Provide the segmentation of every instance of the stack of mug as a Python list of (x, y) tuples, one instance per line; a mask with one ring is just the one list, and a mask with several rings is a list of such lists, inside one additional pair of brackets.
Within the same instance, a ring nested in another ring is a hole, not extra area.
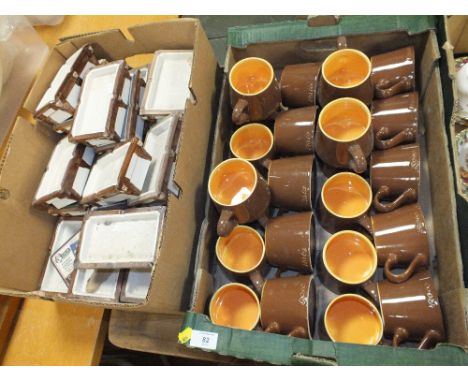
[[(316, 294), (313, 266), (324, 269), (321, 283), (338, 295), (329, 302), (321, 321), (327, 335), (332, 341), (375, 345), (381, 343), (384, 335), (396, 346), (406, 341), (417, 341), (419, 349), (428, 348), (445, 339), (443, 320), (436, 290), (429, 270), (429, 241), (423, 211), (418, 201), (421, 173), (420, 148), (416, 140), (418, 132), (418, 94), (415, 90), (415, 51), (411, 46), (370, 57), (358, 50), (346, 48), (346, 39), (338, 38), (338, 49), (321, 62), (285, 66), (277, 81), (272, 65), (260, 57), (249, 57), (239, 61), (230, 69), (229, 78), (233, 123), (241, 126), (231, 135), (230, 148), (233, 157), (222, 162), (212, 171), (208, 184), (209, 195), (220, 213), (217, 229), (218, 237), (215, 250), (219, 263), (235, 275), (249, 275), (253, 289), (242, 283), (229, 283), (216, 290), (208, 310), (213, 323), (247, 330), (255, 329), (260, 322), (263, 331), (305, 338), (313, 338)], [(314, 263), (316, 227), (329, 233), (320, 255), (320, 266)], [(313, 214), (315, 182), (315, 154), (322, 174), (329, 175), (319, 191)], [(265, 263), (278, 268), (277, 277), (265, 280), (261, 271)], [(283, 270), (296, 270), (300, 276), (280, 277)], [(374, 282), (380, 265), (387, 280)]]

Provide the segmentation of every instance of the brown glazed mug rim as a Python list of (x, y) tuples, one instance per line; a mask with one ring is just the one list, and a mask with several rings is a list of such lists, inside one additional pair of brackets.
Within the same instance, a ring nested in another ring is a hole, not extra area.
[[(363, 215), (371, 208), (373, 199), (373, 194), (372, 189), (369, 183), (361, 176), (353, 172), (348, 172), (339, 172), (335, 174), (326, 180), (322, 187), (320, 195), (321, 200), (326, 210), (332, 215), (339, 218), (344, 219), (354, 219), (359, 217)], [(350, 216), (346, 216), (340, 215), (331, 210), (325, 201), (324, 196), (324, 191), (328, 182), (329, 182), (336, 177), (345, 175), (345, 174), (349, 176), (356, 177), (361, 181), (365, 183), (369, 191), (369, 199), (367, 204), (367, 208), (361, 212), (355, 215)]]
[[(252, 122), (244, 125), (243, 125), (235, 131), (232, 135), (230, 139), (229, 145), (231, 153), (237, 158), (246, 160), (250, 162), (256, 161), (262, 159), (272, 152), (270, 151), (272, 151), (274, 144), (274, 136), (270, 129), (265, 124), (257, 122)], [(248, 159), (242, 158), (233, 150), (232, 145), (234, 138), (241, 130), (249, 127), (253, 125), (256, 125), (261, 126), (264, 130), (268, 132), (269, 137), (271, 138), (271, 142), (269, 147), (267, 151), (260, 156), (254, 158), (250, 158)]]
[[(340, 49), (335, 51), (328, 55), (328, 57), (324, 60), (322, 64), (321, 75), (322, 77), (330, 86), (341, 89), (350, 89), (355, 88), (361, 85), (370, 78), (372, 71), (372, 65), (371, 60), (366, 54), (359, 50), (350, 48)], [(357, 53), (364, 58), (368, 65), (368, 73), (364, 79), (358, 83), (351, 86), (341, 86), (334, 84), (328, 80), (325, 74), (323, 69), (325, 65), (330, 58), (335, 55), (342, 53), (347, 51)]]
[(345, 293), (347, 294), (342, 294), (335, 297), (328, 305), (325, 311), (324, 316), (324, 322), (325, 330), (327, 334), (333, 342), (337, 342), (331, 335), (327, 327), (327, 322), (326, 318), (330, 308), (337, 301), (349, 297), (357, 298), (359, 300), (363, 301), (376, 313), (380, 323), (380, 327), (378, 339), (375, 343), (370, 345), (377, 345), (382, 340), (384, 333), (384, 329), (385, 325), (383, 316), (371, 301), (360, 295), (352, 293)]
[[(255, 96), (263, 93), (271, 84), (275, 78), (275, 74), (273, 66), (266, 60), (262, 58), (253, 56), (251, 57), (247, 57), (235, 63), (231, 68), (229, 72), (228, 80), (231, 87), (235, 92), (242, 96), (247, 97)], [(242, 63), (246, 62), (249, 61), (261, 61), (267, 65), (270, 71), (271, 76), (267, 84), (260, 90), (254, 93), (245, 93), (240, 91), (233, 85), (232, 80), (232, 74), (234, 71), (234, 69)]]
[[(315, 308), (315, 301), (316, 297), (314, 288), (312, 284), (313, 284), (314, 280), (314, 276), (315, 275), (312, 274), (308, 275), (303, 275), (301, 276), (308, 276), (309, 278), (309, 284), (307, 298), (306, 297), (307, 305), (307, 330), (309, 338), (312, 339), (312, 333), (313, 335), (310, 325), (310, 305), (314, 306)], [(263, 285), (259, 301), (263, 300), (263, 295), (265, 287), (268, 281), (273, 280), (271, 279), (269, 280), (265, 280), (265, 282)], [(260, 316), (259, 320), (262, 327), (263, 328), (264, 326), (262, 320), (261, 309), (260, 310)], [(311, 293), (315, 295), (313, 295), (314, 302), (312, 305), (310, 302), (310, 297)], [(293, 276), (288, 278), (300, 277), (301, 275), (297, 276)], [(283, 278), (287, 280), (287, 277)], [(260, 306), (261, 307), (261, 303)]]
[[(253, 330), (257, 325), (260, 320), (260, 314), (261, 310), (260, 301), (256, 293), (249, 287), (241, 283), (235, 282), (231, 283), (229, 283), (225, 284), (216, 290), (213, 295), (210, 301), (209, 306), (209, 316), (211, 321), (213, 322), (212, 319), (212, 309), (215, 298), (221, 291), (229, 287), (231, 287), (236, 286), (246, 290), (253, 296), (257, 304), (257, 317), (252, 327), (246, 330)], [(216, 324), (214, 325), (218, 325), (220, 324)]]
[[(326, 269), (328, 273), (339, 281), (345, 284), (354, 286), (359, 285), (367, 281), (375, 274), (377, 267), (378, 263), (378, 259), (377, 252), (375, 246), (366, 236), (359, 232), (351, 230), (342, 230), (335, 233), (328, 238), (323, 248), (322, 255), (324, 264)], [(359, 237), (364, 240), (371, 250), (372, 250), (373, 260), (372, 268), (369, 276), (362, 280), (355, 282), (350, 282), (343, 279), (331, 271), (328, 266), (325, 254), (328, 247), (331, 241), (335, 238), (346, 233), (350, 233)]]
[[(246, 201), (252, 194), (254, 191), (255, 187), (258, 183), (258, 178), (257, 171), (253, 165), (253, 164), (248, 161), (244, 159), (238, 158), (229, 158), (219, 163), (212, 171), (209, 177), (208, 182), (208, 192), (211, 199), (217, 204), (223, 207), (234, 207), (240, 205)], [(218, 201), (212, 194), (211, 187), (211, 183), (212, 177), (215, 172), (219, 167), (225, 163), (229, 162), (231, 161), (240, 161), (244, 162), (250, 166), (255, 176), (254, 188), (251, 191), (248, 198), (245, 199), (236, 204), (225, 204)]]
[[(371, 127), (372, 123), (372, 116), (370, 110), (365, 103), (360, 100), (356, 98), (350, 97), (342, 97), (333, 100), (326, 104), (321, 110), (318, 117), (318, 126), (320, 130), (326, 137), (335, 142), (343, 143), (347, 143), (356, 141), (364, 136), (368, 132)], [(367, 122), (366, 127), (363, 131), (359, 136), (348, 139), (338, 139), (331, 136), (323, 129), (322, 124), (322, 117), (327, 108), (334, 104), (344, 100), (350, 101), (358, 104), (365, 109), (368, 118)]]
[[(216, 242), (215, 249), (215, 253), (217, 258), (221, 265), (231, 272), (241, 275), (247, 274), (251, 272), (261, 265), (265, 258), (265, 251), (266, 247), (265, 245), (265, 241), (262, 237), (257, 230), (247, 225), (237, 225), (231, 232), (228, 236), (224, 237), (219, 236)], [(242, 271), (238, 271), (231, 268), (226, 265), (221, 259), (218, 253), (218, 248), (219, 244), (222, 239), (227, 239), (227, 237), (233, 233), (237, 229), (247, 229), (251, 231), (258, 236), (262, 244), (262, 254), (260, 260), (252, 267), (247, 270)]]

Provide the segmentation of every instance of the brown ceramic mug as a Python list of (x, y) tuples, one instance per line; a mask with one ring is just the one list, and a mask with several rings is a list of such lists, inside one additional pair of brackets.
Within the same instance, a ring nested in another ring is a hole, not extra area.
[(338, 50), (330, 54), (322, 63), (318, 91), (318, 96), (319, 104), (323, 107), (334, 99), (346, 97), (352, 97), (360, 100), (367, 105), (371, 104), (373, 97), (373, 89), (371, 81), (371, 62), (368, 56), (356, 49), (340, 48), (346, 46), (346, 41), (343, 35), (338, 41)]
[(338, 296), (329, 303), (324, 315), (324, 324), (326, 332), (333, 342), (337, 342), (369, 345), (376, 345), (382, 340), (384, 324), (381, 317), (376, 307), (370, 301), (359, 295), (355, 294), (344, 294)]
[(261, 300), (261, 323), (262, 327), (266, 332), (284, 334), (295, 337), (306, 338), (312, 339), (315, 308), (315, 287), (312, 275), (304, 275), (266, 280), (262, 291)]
[(313, 154), (314, 150), (314, 141), (316, 117), (318, 108), (315, 106), (292, 109), (279, 113), (275, 120), (274, 129), (274, 138), (276, 151), (283, 154), (300, 155)]
[(357, 231), (345, 230), (336, 233), (327, 239), (322, 252), (323, 263), (328, 273), (336, 280), (346, 286), (356, 286), (362, 284), (370, 279), (374, 274), (377, 268), (377, 254), (374, 246), (367, 237)]
[(374, 143), (376, 148), (381, 149), (388, 149), (404, 143), (411, 143), (416, 141), (418, 130), (418, 92), (411, 92), (380, 100), (373, 100), (371, 111), (372, 117), (372, 126), (374, 133)]
[(445, 329), (437, 292), (430, 274), (427, 270), (416, 274), (402, 284), (395, 284), (385, 280), (375, 283), (369, 282), (363, 287), (380, 306), (384, 322), (384, 332), (385, 336), (392, 339), (393, 346), (398, 346), (408, 340), (419, 341), (418, 349), (427, 349), (445, 340)]
[(232, 116), (233, 124), (240, 125), (250, 122), (265, 120), (274, 116), (279, 110), (281, 102), (281, 94), (278, 81), (275, 77), (274, 69), (269, 62), (261, 58), (255, 57), (248, 57), (236, 63), (231, 69), (229, 74), (230, 94), (231, 105), (233, 109)]
[(252, 330), (257, 326), (260, 318), (260, 302), (255, 292), (245, 285), (238, 283), (230, 283), (224, 285), (215, 292), (209, 304), (209, 312), (210, 318), (213, 324), (239, 329)]
[(240, 275), (248, 275), (256, 290), (261, 293), (264, 281), (261, 272), (261, 268), (264, 262), (265, 256), (265, 245), (263, 239), (255, 229), (245, 225), (237, 225), (228, 236), (218, 238), (215, 249), (216, 255), (219, 261), (225, 268), (234, 273)]
[(211, 198), (220, 212), (220, 216), (217, 227), (217, 232), (219, 236), (227, 236), (234, 228), (238, 224), (242, 224), (259, 220), (261, 224), (265, 224), (266, 216), (270, 202), (270, 191), (266, 182), (251, 163), (245, 160), (237, 158), (233, 158), (224, 161), (217, 165), (210, 175), (208, 182), (208, 191)]
[(420, 180), (421, 165), (420, 160), (420, 149), (418, 144), (411, 144), (396, 147), (388, 150), (378, 151), (374, 151), (371, 156), (370, 167), (370, 180), (372, 188), (374, 192), (374, 208), (380, 212), (390, 212), (400, 207), (405, 204), (417, 202)]
[(415, 54), (413, 45), (407, 47), (377, 55), (371, 56), (372, 70), (371, 78), (374, 89), (375, 98), (388, 98), (400, 93), (411, 91), (415, 90)]
[(230, 140), (230, 149), (234, 156), (238, 158), (244, 159), (253, 163), (265, 166), (266, 164), (273, 154), (274, 148), (274, 139), (273, 134), (269, 128), (266, 125), (258, 123), (251, 123), (241, 127), (234, 132)]
[(286, 106), (295, 108), (316, 105), (318, 80), (321, 66), (321, 63), (306, 63), (304, 64), (288, 65), (283, 68), (280, 81), (282, 104)]
[(341, 98), (328, 103), (322, 110), (318, 119), (318, 127), (316, 137), (316, 151), (317, 155), (324, 163), (335, 168), (351, 169), (358, 173), (366, 172), (367, 167), (367, 159), (371, 153), (374, 145), (373, 138), (373, 131), (371, 127), (371, 115), (369, 110), (365, 104), (358, 100), (353, 98)]
[[(428, 267), (429, 263), (429, 244), (427, 231), (423, 212), (419, 204), (413, 204), (401, 207), (391, 212), (378, 214), (370, 217), (366, 216), (361, 222), (362, 226), (366, 228), (373, 236), (380, 266), (384, 266), (384, 272), (386, 277), (392, 282), (397, 283), (401, 283), (407, 280), (419, 269), (424, 269)], [(395, 268), (406, 268), (402, 273), (395, 273), (391, 270)]]
[(272, 265), (277, 267), (281, 270), (288, 269), (292, 269), (304, 273), (313, 273), (313, 259), (315, 244), (314, 225), (313, 214), (311, 210), (310, 212), (287, 214), (269, 220), (265, 229), (265, 255), (268, 262)]
[(273, 160), (269, 163), (268, 174), (268, 184), (271, 191), (271, 201), (274, 206), (286, 209), (299, 211), (308, 210), (312, 210), (314, 186), (314, 172), (313, 174), (314, 158), (313, 154), (312, 155), (298, 156)]
[(327, 231), (332, 233), (346, 229), (352, 228), (359, 224), (365, 224), (368, 220), (367, 213), (372, 203), (372, 191), (370, 186), (362, 176), (349, 172), (342, 172), (334, 175), (325, 181), (321, 191), (319, 204), (320, 222), (322, 227)]

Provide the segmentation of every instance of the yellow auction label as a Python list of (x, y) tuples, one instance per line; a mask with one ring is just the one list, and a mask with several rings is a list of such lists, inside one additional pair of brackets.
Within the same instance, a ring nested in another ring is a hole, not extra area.
[(181, 344), (185, 344), (186, 343), (191, 339), (192, 335), (192, 328), (190, 327), (188, 327), (178, 334), (178, 339)]

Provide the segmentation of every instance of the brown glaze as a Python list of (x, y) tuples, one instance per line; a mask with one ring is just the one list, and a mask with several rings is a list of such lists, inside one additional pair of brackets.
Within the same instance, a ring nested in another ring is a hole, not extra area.
[[(322, 64), (319, 81), (318, 90), (318, 98), (319, 104), (323, 107), (330, 102), (336, 99), (346, 97), (350, 97), (358, 99), (367, 105), (371, 104), (373, 97), (373, 87), (371, 81), (371, 63), (369, 58), (363, 53), (354, 49), (340, 49), (329, 55)], [(333, 74), (339, 74), (346, 81), (341, 81)]]
[(274, 138), (276, 151), (284, 154), (299, 155), (314, 154), (314, 141), (316, 117), (318, 108), (314, 106), (300, 108), (292, 109), (279, 113), (275, 120), (274, 129)]
[(427, 270), (416, 274), (404, 283), (395, 284), (385, 280), (375, 283), (367, 283), (364, 288), (380, 306), (384, 322), (384, 335), (392, 340), (394, 346), (398, 346), (407, 340), (419, 341), (418, 349), (425, 349), (430, 348), (445, 340), (445, 329), (437, 292), (430, 274)]
[(329, 232), (334, 233), (342, 230), (355, 228), (360, 225), (366, 225), (369, 219), (367, 214), (372, 202), (372, 191), (370, 186), (363, 177), (357, 174), (349, 172), (343, 172), (334, 175), (326, 180), (322, 188), (319, 203), (319, 219), (322, 227)]
[[(211, 173), (208, 183), (208, 187), (209, 193), (217, 208), (220, 212), (220, 217), (218, 223), (217, 230), (218, 236), (227, 236), (237, 224), (242, 224), (258, 220), (262, 223), (266, 216), (270, 201), (270, 191), (266, 181), (261, 176), (252, 164), (242, 159), (234, 158), (220, 163)], [(224, 202), (220, 200), (219, 196), (215, 195), (216, 182), (232, 175), (235, 177), (240, 176), (236, 172), (236, 165), (248, 172), (247, 176), (251, 176), (252, 186), (248, 193), (248, 196), (237, 202)], [(228, 173), (225, 172), (226, 166), (232, 166)]]
[[(400, 146), (388, 150), (378, 151), (374, 151), (371, 156), (370, 171), (370, 179), (374, 195), (374, 208), (380, 212), (390, 212), (403, 205), (417, 201), (418, 197), (420, 178), (420, 149), (418, 144), (412, 144), (408, 145)], [(389, 201), (387, 199), (394, 199)]]
[(373, 101), (371, 110), (372, 118), (372, 125), (374, 132), (374, 139), (375, 147), (379, 149), (386, 149), (394, 147), (403, 143), (411, 143), (416, 141), (418, 130), (418, 92), (412, 92), (399, 95), (386, 99)]
[[(405, 281), (410, 277), (419, 269), (426, 269), (429, 264), (429, 248), (428, 235), (423, 212), (420, 205), (416, 203), (410, 205), (404, 206), (388, 213), (376, 214), (370, 218), (371, 228), (378, 257), (379, 265), (384, 266), (384, 274), (391, 282), (400, 283)], [(404, 273), (396, 274), (392, 272), (393, 268), (406, 266)]]
[(372, 69), (371, 77), (375, 98), (388, 98), (400, 93), (411, 91), (415, 90), (415, 54), (413, 45), (407, 47), (377, 55), (371, 57)]
[(333, 101), (323, 108), (318, 119), (318, 126), (316, 138), (315, 150), (320, 159), (328, 165), (336, 168), (351, 169), (358, 173), (366, 172), (367, 166), (367, 159), (370, 155), (374, 146), (370, 112), (366, 105), (354, 98), (342, 98)]
[(316, 105), (317, 91), (317, 87), (321, 64), (322, 63), (308, 63), (304, 64), (287, 65), (282, 72), (280, 82), (282, 103), (286, 106), (295, 108)]
[[(250, 122), (259, 121), (271, 118), (279, 111), (281, 102), (281, 94), (279, 84), (275, 76), (273, 68), (266, 60), (255, 57), (249, 57), (236, 63), (232, 68), (229, 74), (230, 94), (231, 107), (233, 108), (232, 117), (233, 124), (240, 125)], [(235, 78), (241, 75), (245, 78), (251, 78), (258, 74), (267, 80), (252, 89), (252, 91), (248, 91), (241, 89)]]
[(293, 337), (312, 338), (313, 323), (315, 308), (315, 287), (312, 275), (271, 279), (265, 282), (262, 292), (261, 299), (261, 323), (262, 327), (266, 332), (286, 334)]
[(282, 269), (291, 269), (299, 271), (303, 273), (313, 273), (313, 268), (312, 261), (315, 245), (313, 212), (299, 213), (284, 215), (269, 220), (265, 230), (265, 252), (266, 258), (269, 263)]
[(314, 155), (306, 155), (288, 158), (284, 158), (271, 161), (269, 165), (268, 176), (268, 183), (271, 191), (272, 205), (282, 208), (293, 210), (312, 210), (314, 186)]

